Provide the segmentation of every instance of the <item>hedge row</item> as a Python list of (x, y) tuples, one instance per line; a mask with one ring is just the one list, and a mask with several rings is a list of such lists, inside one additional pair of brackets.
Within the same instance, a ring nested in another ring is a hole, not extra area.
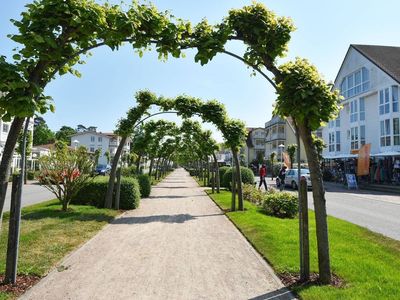
[[(107, 190), (108, 182), (108, 177), (96, 177), (95, 179), (85, 184), (74, 198), (71, 203), (75, 204), (88, 205), (92, 205), (98, 207), (104, 207), (104, 203)], [(138, 207), (141, 197), (139, 183), (137, 179), (128, 177), (121, 178), (120, 203), (120, 209), (133, 209)]]
[[(254, 184), (254, 175), (251, 169), (244, 167), (240, 167), (242, 180), (242, 183), (247, 184)], [(226, 171), (224, 168), (223, 172), (224, 172), (221, 183), (221, 186), (229, 189), (231, 188), (232, 176), (232, 168), (228, 168)]]

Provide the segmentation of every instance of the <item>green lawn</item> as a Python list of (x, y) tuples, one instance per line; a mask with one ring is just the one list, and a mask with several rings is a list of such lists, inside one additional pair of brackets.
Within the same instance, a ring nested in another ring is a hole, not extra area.
[[(111, 221), (119, 212), (114, 210), (100, 209), (91, 206), (71, 205), (68, 212), (61, 211), (61, 206), (58, 200), (53, 200), (47, 202), (27, 207), (22, 210), (22, 216), (18, 271), (19, 274), (26, 274), (43, 276), (67, 254), (92, 237), (105, 225)], [(2, 230), (0, 238), (0, 272), (4, 274), (8, 228), (9, 215), (7, 212), (4, 217)], [(0, 299), (6, 299), (11, 294), (0, 293)]]
[[(309, 286), (295, 290), (302, 299), (400, 299), (400, 242), (372, 232), (351, 223), (328, 216), (331, 260), (332, 271), (345, 281), (345, 287), (337, 288), (330, 286)], [(254, 205), (245, 201), (246, 212), (228, 212), (227, 215), (246, 237), (274, 268), (277, 273), (286, 272), (299, 272), (298, 235), (298, 219), (281, 219), (268, 216), (264, 214)], [(309, 214), (310, 220), (310, 249), (311, 271), (317, 273), (317, 263), (314, 212), (310, 210)], [(210, 194), (211, 198), (223, 209), (230, 209), (231, 193), (223, 190), (220, 194)]]

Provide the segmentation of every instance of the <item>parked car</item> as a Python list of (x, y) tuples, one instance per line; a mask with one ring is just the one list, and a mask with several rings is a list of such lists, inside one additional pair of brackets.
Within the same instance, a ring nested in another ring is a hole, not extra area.
[(98, 165), (95, 170), (96, 174), (105, 176), (105, 175), (110, 173), (111, 169), (111, 166), (109, 165)]
[[(289, 186), (293, 188), (293, 189), (297, 189), (299, 185), (298, 180), (298, 169), (287, 169), (286, 172), (285, 182), (285, 186)], [(309, 169), (301, 169), (301, 177), (304, 177), (307, 181), (307, 187), (310, 188), (312, 187), (310, 176), (310, 172)], [(277, 179), (277, 186), (279, 186), (278, 177)]]

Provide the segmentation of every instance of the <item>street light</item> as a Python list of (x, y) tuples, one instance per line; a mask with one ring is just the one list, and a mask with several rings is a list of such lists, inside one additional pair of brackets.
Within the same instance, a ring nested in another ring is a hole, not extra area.
[(281, 154), (281, 167), (283, 167), (283, 150), (285, 147), (285, 145), (284, 144), (280, 144), (278, 147), (280, 148)]

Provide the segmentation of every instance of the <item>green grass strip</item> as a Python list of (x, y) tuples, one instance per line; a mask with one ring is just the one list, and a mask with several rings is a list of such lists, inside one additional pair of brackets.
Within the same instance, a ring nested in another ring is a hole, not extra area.
[[(302, 299), (400, 299), (400, 242), (372, 232), (366, 229), (348, 222), (332, 217), (328, 217), (330, 249), (332, 271), (345, 281), (345, 287), (339, 288), (328, 286), (309, 286), (295, 290)], [(246, 212), (228, 212), (227, 215), (245, 236), (273, 267), (276, 272), (299, 272), (299, 256), (298, 219), (281, 219), (265, 215), (257, 206), (245, 201)], [(309, 213), (310, 241), (310, 250), (311, 272), (318, 272), (317, 261), (315, 223), (314, 213), (311, 209)], [(211, 198), (223, 209), (230, 209), (231, 195), (229, 191), (223, 191), (219, 194), (210, 194)]]

